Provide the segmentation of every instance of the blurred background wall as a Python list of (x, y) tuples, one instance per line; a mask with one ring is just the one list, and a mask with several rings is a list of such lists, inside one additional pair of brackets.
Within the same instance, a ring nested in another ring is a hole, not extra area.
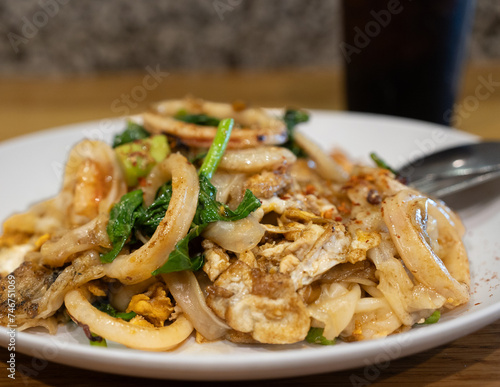
[[(342, 39), (340, 0), (166, 0), (152, 1), (120, 0), (95, 1), (91, 0), (1, 0), (0, 8), (0, 76), (63, 75), (86, 74), (100, 72), (142, 70), (147, 66), (161, 65), (161, 69), (169, 71), (247, 69), (306, 68), (339, 66), (343, 61), (338, 47)], [(471, 61), (482, 61), (500, 59), (500, 1), (478, 0), (468, 56)]]

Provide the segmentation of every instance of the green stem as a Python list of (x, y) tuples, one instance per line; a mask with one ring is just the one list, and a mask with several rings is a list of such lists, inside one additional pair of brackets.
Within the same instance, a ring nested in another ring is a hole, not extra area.
[(228, 143), (234, 123), (234, 119), (228, 118), (220, 121), (214, 140), (212, 144), (209, 149), (208, 153), (198, 173), (205, 176), (210, 179), (217, 168), (224, 153)]
[(96, 346), (107, 347), (107, 344), (106, 339), (103, 338), (91, 332), (92, 337), (98, 337), (101, 339), (99, 340), (89, 340), (90, 345), (92, 346)]

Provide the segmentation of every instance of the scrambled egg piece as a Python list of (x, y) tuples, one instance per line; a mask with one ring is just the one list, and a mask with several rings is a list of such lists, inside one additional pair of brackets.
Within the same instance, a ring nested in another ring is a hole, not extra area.
[(263, 198), (268, 199), (274, 197), (278, 194), (289, 188), (292, 182), (290, 175), (289, 175), (284, 168), (273, 171), (264, 171), (248, 178), (243, 188), (251, 190), (258, 198)]
[(293, 284), (288, 276), (280, 273), (271, 274), (259, 269), (253, 269), (241, 261), (237, 261), (228, 268), (215, 282), (211, 293), (207, 298), (207, 303), (218, 316), (226, 320), (228, 325), (239, 332), (250, 333), (252, 338), (262, 343), (282, 344), (291, 343), (303, 340), (307, 334), (310, 324), (310, 320), (303, 301), (296, 292)]
[(154, 325), (147, 320), (141, 315), (138, 314), (130, 320), (130, 323), (138, 326), (147, 327), (154, 327)]
[(211, 281), (215, 281), (218, 276), (225, 270), (230, 266), (229, 257), (225, 250), (211, 241), (206, 238), (202, 243), (202, 247), (204, 248), (205, 258), (205, 262), (203, 268), (203, 270), (208, 276)]
[(310, 284), (334, 266), (345, 261), (352, 239), (342, 224), (329, 222), (324, 225), (311, 223), (304, 225), (297, 223), (290, 223), (286, 226), (273, 228), (274, 233), (283, 233), (285, 239), (277, 243), (268, 243), (261, 246), (256, 250), (257, 259), (261, 257), (278, 263), (280, 272), (289, 275), (296, 289)]
[(354, 238), (350, 246), (350, 249), (347, 255), (347, 259), (350, 263), (354, 263), (365, 260), (366, 258), (367, 251), (379, 245), (381, 241), (381, 237), (379, 233), (375, 232), (367, 232), (360, 229), (357, 229), (355, 233), (357, 238)]
[(142, 320), (143, 319), (157, 327), (162, 327), (164, 323), (170, 316), (174, 310), (174, 308), (170, 299), (167, 295), (167, 290), (164, 284), (160, 283), (154, 283), (146, 293), (134, 295), (131, 300), (127, 308), (126, 312), (135, 312), (142, 317), (137, 318), (136, 317), (130, 322), (140, 325), (146, 326)]
[(29, 242), (29, 235), (21, 232), (13, 232), (7, 233), (7, 232), (2, 235), (0, 235), (0, 248), (5, 247), (11, 247), (27, 243)]
[(93, 282), (89, 282), (87, 288), (90, 293), (98, 297), (105, 297), (106, 295), (106, 288), (104, 284), (102, 282), (98, 281), (91, 281)]
[(36, 249), (40, 249), (43, 244), (50, 239), (51, 235), (47, 233), (43, 235), (36, 240), (35, 245)]

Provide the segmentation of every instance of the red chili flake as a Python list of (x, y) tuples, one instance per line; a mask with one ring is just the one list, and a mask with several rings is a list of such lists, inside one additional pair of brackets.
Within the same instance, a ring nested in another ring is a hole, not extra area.
[(316, 191), (316, 187), (312, 186), (314, 185), (308, 184), (307, 184), (305, 188), (305, 194), (314, 194)]
[(348, 208), (347, 203), (343, 202), (338, 206), (339, 213), (340, 212), (344, 214), (348, 214), (352, 211)]

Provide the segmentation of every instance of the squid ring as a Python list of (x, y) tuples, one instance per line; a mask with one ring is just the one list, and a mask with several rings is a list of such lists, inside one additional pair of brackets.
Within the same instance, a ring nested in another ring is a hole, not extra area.
[[(461, 229), (450, 215), (450, 210), (442, 204), (429, 199), (415, 191), (403, 190), (383, 202), (382, 207), (384, 220), (397, 250), (405, 265), (417, 281), (433, 289), (446, 298), (448, 305), (456, 306), (468, 302), (469, 294), (470, 277), (467, 254), (460, 235)], [(426, 229), (427, 215), (432, 216), (437, 222), (440, 242), (443, 246), (440, 258), (430, 244)]]
[(193, 326), (184, 315), (180, 315), (175, 322), (168, 326), (158, 328), (139, 326), (111, 316), (93, 307), (81, 289), (77, 289), (67, 293), (64, 300), (66, 308), (73, 319), (82, 324), (88, 325), (91, 332), (109, 340), (117, 342), (131, 348), (152, 351), (163, 351), (174, 348), (188, 338), (193, 330)]
[(124, 284), (134, 284), (145, 280), (151, 277), (151, 273), (166, 262), (170, 253), (178, 242), (187, 234), (195, 214), (198, 200), (199, 186), (198, 176), (195, 168), (186, 158), (179, 154), (171, 154), (166, 159), (156, 166), (155, 173), (162, 177), (163, 182), (172, 179), (172, 196), (166, 214), (149, 241), (141, 247), (130, 254), (120, 255), (111, 263), (105, 265), (105, 272), (108, 277), (119, 279)]

